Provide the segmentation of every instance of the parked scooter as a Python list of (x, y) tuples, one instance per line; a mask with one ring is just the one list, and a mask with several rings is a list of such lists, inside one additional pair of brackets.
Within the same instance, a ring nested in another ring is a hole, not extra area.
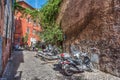
[(58, 63), (58, 67), (61, 69), (63, 69), (64, 64), (66, 64), (68, 59), (71, 59), (71, 56), (67, 53), (61, 53), (59, 56)]
[(58, 65), (59, 63), (59, 65), (66, 75), (70, 76), (74, 74), (76, 72), (83, 72), (87, 70), (88, 71), (93, 71), (92, 68), (90, 58), (84, 53), (80, 55), (84, 58), (83, 59), (79, 58), (78, 54), (79, 55), (81, 54), (77, 53), (74, 55), (74, 58), (70, 57), (65, 57), (65, 54), (61, 54), (61, 61), (59, 61)]
[(43, 57), (41, 58), (45, 60), (46, 59), (51, 60), (58, 59), (58, 56), (56, 56), (60, 53), (58, 49), (56, 48), (58, 47), (55, 47), (49, 46), (49, 48), (47, 47), (48, 48), (41, 50), (43, 51), (39, 51), (36, 55), (37, 56)]

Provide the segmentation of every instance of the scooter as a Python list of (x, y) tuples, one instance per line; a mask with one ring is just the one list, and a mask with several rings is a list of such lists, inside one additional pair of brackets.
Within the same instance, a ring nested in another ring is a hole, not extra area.
[[(92, 70), (90, 58), (86, 55), (81, 55), (83, 58), (84, 59), (78, 58), (78, 54), (75, 55), (77, 56), (73, 56), (76, 58), (68, 57), (70, 58), (66, 58), (63, 56), (61, 57), (65, 58), (60, 61), (62, 62), (59, 62), (59, 65), (61, 65), (61, 68), (67, 76), (71, 76), (76, 72), (81, 72), (88, 71), (92, 72), (94, 70)], [(62, 55), (63, 55), (63, 54), (62, 53)]]
[(45, 50), (39, 51), (36, 55), (37, 58), (38, 56), (42, 58), (41, 59), (45, 61), (46, 59), (49, 60), (54, 60), (58, 59), (58, 56), (59, 52), (55, 46), (55, 48), (47, 49), (49, 48), (43, 49)]
[(58, 62), (58, 67), (61, 69), (63, 69), (64, 64), (66, 64), (67, 60), (71, 58), (72, 57), (68, 54), (70, 53), (62, 53), (57, 57), (59, 57)]

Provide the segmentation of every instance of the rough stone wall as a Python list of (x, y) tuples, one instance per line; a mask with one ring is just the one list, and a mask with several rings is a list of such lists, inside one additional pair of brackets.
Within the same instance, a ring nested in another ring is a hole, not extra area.
[[(61, 13), (60, 13), (57, 21), (59, 22), (61, 26), (65, 35), (64, 48), (67, 52), (70, 48), (70, 45), (73, 44), (77, 47), (82, 51), (88, 53), (89, 53), (90, 56), (92, 61), (93, 61), (95, 67), (105, 72), (107, 72), (120, 77), (120, 36), (120, 0), (69, 0), (69, 2), (66, 1), (68, 0), (62, 0), (64, 1), (64, 5), (61, 6)], [(63, 6), (66, 4), (68, 6)]]

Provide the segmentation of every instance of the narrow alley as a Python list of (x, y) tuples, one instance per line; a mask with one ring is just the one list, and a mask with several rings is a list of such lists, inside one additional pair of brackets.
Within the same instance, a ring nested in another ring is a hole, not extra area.
[[(0, 80), (120, 80), (120, 0), (0, 0)], [(67, 54), (70, 57), (66, 57)], [(46, 57), (49, 60), (45, 60)]]
[(40, 58), (36, 58), (35, 56), (36, 52), (24, 51), (16, 51), (12, 54), (12, 58), (9, 61), (8, 66), (7, 64), (8, 70), (7, 68), (3, 76), (5, 79), (6, 80), (120, 80), (120, 78), (118, 78), (109, 74), (106, 74), (102, 72), (96, 70), (93, 72), (86, 72), (78, 74), (76, 74), (70, 77), (71, 76), (65, 76), (58, 71), (54, 69), (54, 64), (58, 63), (56, 62), (58, 61), (47, 62), (41, 61)]

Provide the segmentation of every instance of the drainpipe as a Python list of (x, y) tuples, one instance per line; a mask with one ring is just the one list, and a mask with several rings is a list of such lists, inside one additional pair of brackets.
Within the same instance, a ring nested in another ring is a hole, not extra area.
[[(15, 31), (14, 27), (15, 29), (14, 20), (14, 4), (15, 0), (12, 0), (12, 23), (11, 27), (12, 25), (11, 30), (11, 52), (10, 50), (11, 54), (13, 52), (13, 48), (14, 44), (13, 46), (14, 40), (14, 29)], [(12, 31), (13, 31), (13, 32), (12, 33)]]

